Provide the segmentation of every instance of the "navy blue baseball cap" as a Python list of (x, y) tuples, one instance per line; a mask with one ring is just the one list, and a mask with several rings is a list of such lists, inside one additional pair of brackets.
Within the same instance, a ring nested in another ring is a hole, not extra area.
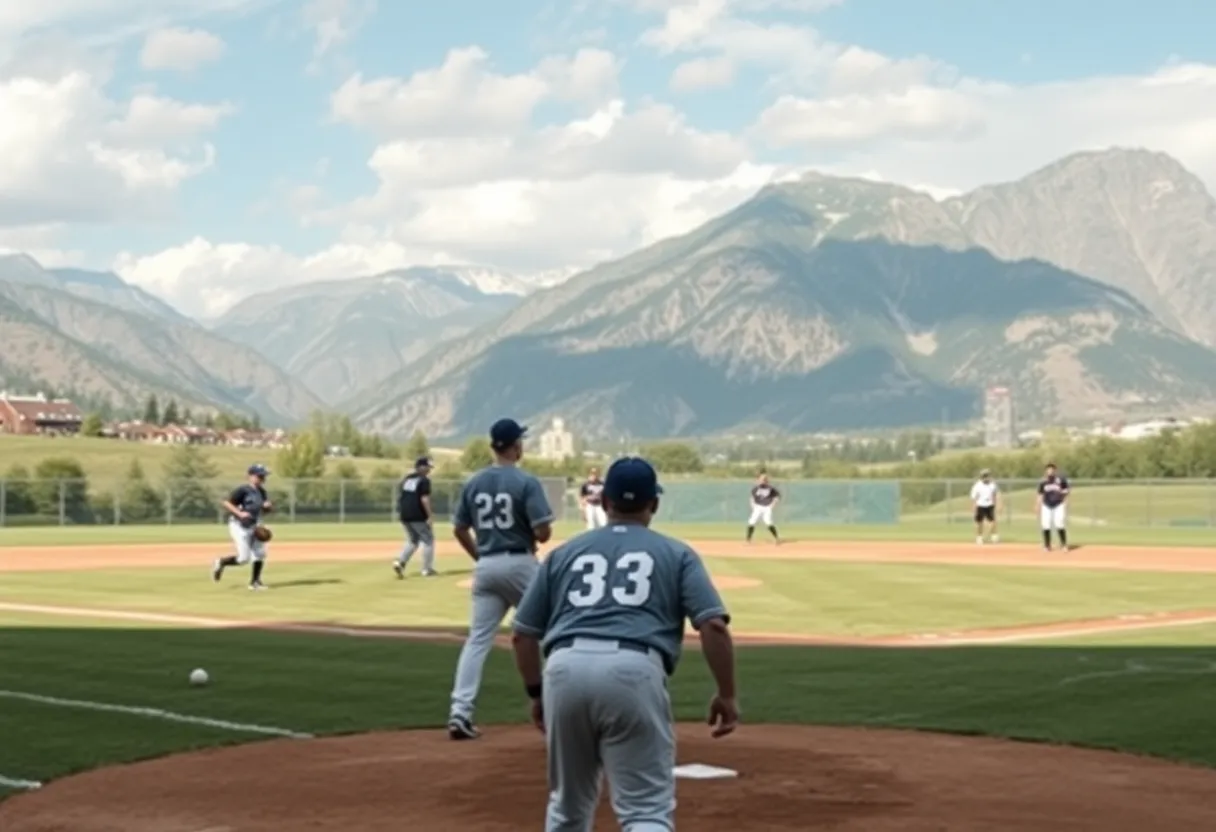
[(248, 475), (265, 477), (269, 476), (270, 472), (265, 466), (259, 463), (255, 463), (249, 467), (247, 471)]
[(504, 418), (496, 422), (491, 426), (489, 434), (492, 447), (497, 450), (505, 450), (527, 435), (527, 428), (510, 418)]
[(608, 469), (604, 481), (603, 496), (616, 505), (626, 509), (643, 508), (664, 492), (659, 484), (656, 470), (648, 461), (640, 457), (626, 457), (617, 460)]
[(433, 464), (430, 458), (426, 456), (418, 457), (415, 464), (416, 468), (429, 467), (433, 467)]

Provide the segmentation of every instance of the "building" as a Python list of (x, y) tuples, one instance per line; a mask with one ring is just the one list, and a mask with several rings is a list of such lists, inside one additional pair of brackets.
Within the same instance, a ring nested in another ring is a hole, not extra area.
[(539, 451), (538, 456), (543, 459), (556, 461), (575, 456), (574, 436), (565, 427), (564, 419), (554, 418), (549, 429), (539, 435)]
[(1015, 446), (1014, 415), (1011, 391), (1005, 387), (993, 387), (986, 390), (984, 405), (984, 445), (989, 448), (1011, 448)]
[(32, 396), (15, 396), (0, 391), (0, 433), (27, 435), (57, 435), (78, 433), (84, 417), (75, 404), (67, 399), (49, 399), (43, 394)]

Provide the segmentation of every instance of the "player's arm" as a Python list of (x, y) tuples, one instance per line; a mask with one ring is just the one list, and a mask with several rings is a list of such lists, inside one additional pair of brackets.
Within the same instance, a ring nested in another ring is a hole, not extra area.
[(1061, 504), (1066, 503), (1070, 494), (1070, 485), (1068, 480), (1061, 475), (1059, 482), (1061, 497)]
[(1038, 487), (1036, 496), (1035, 511), (1037, 512), (1041, 511), (1043, 504), (1043, 500), (1046, 484), (1044, 481), (1040, 481)]
[(473, 522), (472, 513), (469, 503), (469, 490), (467, 486), (461, 490), (453, 517), (453, 531), (454, 537), (470, 558), (477, 562), (478, 554), (476, 540), (472, 533)]
[(242, 520), (248, 519), (249, 515), (240, 506), (243, 502), (244, 495), (241, 487), (232, 492), (226, 500), (221, 503), (222, 507), (232, 516)]
[(578, 502), (580, 510), (585, 510), (587, 505), (587, 498), (589, 489), (587, 483), (585, 483), (580, 487), (579, 494), (579, 498)]
[(712, 723), (716, 718), (715, 736), (720, 736), (733, 731), (738, 718), (734, 647), (729, 627), (730, 617), (699, 556), (690, 549), (685, 549), (681, 561), (681, 601), (685, 614), (699, 634), (703, 656), (717, 685), (717, 694), (711, 706), (710, 718)]
[(554, 516), (543, 487), (537, 479), (530, 477), (525, 488), (525, 512), (533, 532), (534, 541), (539, 544), (545, 544), (551, 539)]
[(541, 640), (545, 634), (551, 612), (549, 585), (549, 571), (555, 559), (551, 558), (541, 564), (519, 604), (513, 623), (512, 647), (516, 666), (524, 685), (526, 694), (532, 701), (535, 713), (539, 713), (543, 694), (542, 683), (542, 659)]
[(419, 485), (419, 498), (426, 515), (426, 522), (433, 525), (434, 513), (432, 506), (431, 495), (431, 483), (429, 478), (423, 478)]
[(781, 493), (778, 489), (774, 488), (772, 490), (772, 501), (771, 506), (776, 507), (781, 501), (782, 497)]

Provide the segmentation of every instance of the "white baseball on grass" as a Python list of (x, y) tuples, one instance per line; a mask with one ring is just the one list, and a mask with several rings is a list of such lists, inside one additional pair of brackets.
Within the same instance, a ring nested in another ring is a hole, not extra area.
[(209, 680), (209, 674), (204, 670), (200, 668), (192, 671), (189, 677), (190, 684), (194, 686), (203, 686), (207, 684)]

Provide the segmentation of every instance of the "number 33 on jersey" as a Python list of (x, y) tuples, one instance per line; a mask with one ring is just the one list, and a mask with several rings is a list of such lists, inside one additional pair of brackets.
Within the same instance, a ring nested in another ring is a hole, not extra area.
[(625, 524), (589, 531), (555, 549), (544, 561), (516, 613), (516, 626), (542, 637), (545, 646), (570, 637), (596, 638), (645, 644), (665, 655), (673, 669), (682, 648), (685, 619), (697, 626), (712, 617), (727, 617), (726, 610), (698, 554), (685, 544), (640, 525)]

